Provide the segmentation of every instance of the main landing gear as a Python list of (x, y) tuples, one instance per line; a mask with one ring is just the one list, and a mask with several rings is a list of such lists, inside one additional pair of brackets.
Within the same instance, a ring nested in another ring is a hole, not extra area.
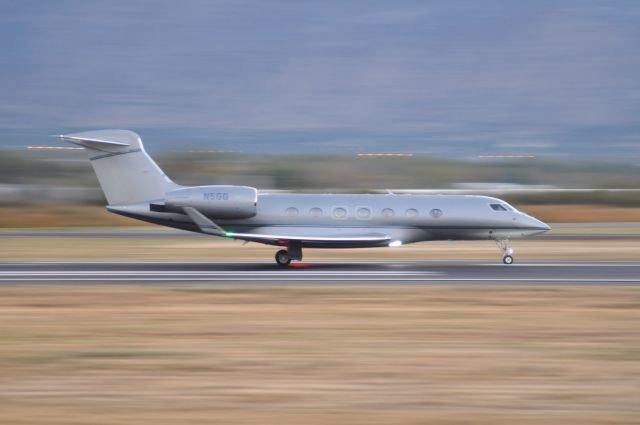
[(513, 256), (513, 250), (509, 245), (508, 241), (506, 240), (497, 240), (496, 242), (500, 248), (501, 249), (502, 249), (504, 255), (502, 260), (504, 264), (508, 264), (506, 265), (512, 264), (514, 260), (512, 254)]
[(288, 250), (279, 250), (275, 255), (276, 263), (280, 266), (284, 267), (288, 266), (291, 262), (293, 260), (301, 261), (303, 257), (302, 254), (302, 241), (288, 241), (287, 246)]
[(287, 251), (285, 250), (279, 250), (275, 255), (275, 260), (278, 265), (284, 267), (288, 266), (291, 262), (291, 258), (289, 256)]

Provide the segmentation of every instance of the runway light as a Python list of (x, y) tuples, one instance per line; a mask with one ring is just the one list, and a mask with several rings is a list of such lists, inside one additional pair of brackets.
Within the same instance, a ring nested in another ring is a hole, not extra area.
[(532, 159), (537, 157), (535, 155), (525, 154), (522, 155), (478, 155), (478, 158), (483, 159)]
[(413, 157), (414, 153), (358, 153), (357, 156), (360, 157)]
[(73, 147), (53, 146), (27, 146), (28, 151), (29, 150), (84, 150), (84, 148), (82, 147)]
[(397, 247), (402, 245), (403, 244), (402, 241), (398, 240), (396, 240), (391, 242), (387, 245), (390, 247)]

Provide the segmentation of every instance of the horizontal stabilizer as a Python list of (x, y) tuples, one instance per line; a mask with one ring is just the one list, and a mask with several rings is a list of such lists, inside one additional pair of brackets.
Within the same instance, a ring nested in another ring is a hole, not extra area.
[(63, 141), (78, 145), (96, 150), (107, 152), (112, 152), (117, 151), (130, 146), (130, 144), (114, 141), (105, 140), (81, 137), (66, 135), (59, 135), (58, 138)]

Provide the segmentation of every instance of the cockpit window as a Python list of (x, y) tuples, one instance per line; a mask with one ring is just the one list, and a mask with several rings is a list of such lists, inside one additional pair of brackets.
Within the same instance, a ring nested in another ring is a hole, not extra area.
[(504, 205), (500, 204), (490, 204), (490, 207), (495, 211), (508, 211), (506, 207)]

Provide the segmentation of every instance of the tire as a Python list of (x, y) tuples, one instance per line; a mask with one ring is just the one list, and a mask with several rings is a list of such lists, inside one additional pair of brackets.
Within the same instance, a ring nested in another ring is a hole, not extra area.
[(503, 258), (503, 263), (508, 265), (513, 263), (513, 257), (510, 255), (505, 255)]
[(287, 266), (291, 263), (291, 259), (288, 255), (288, 252), (285, 250), (279, 250), (275, 255), (275, 260), (278, 265), (283, 267)]

